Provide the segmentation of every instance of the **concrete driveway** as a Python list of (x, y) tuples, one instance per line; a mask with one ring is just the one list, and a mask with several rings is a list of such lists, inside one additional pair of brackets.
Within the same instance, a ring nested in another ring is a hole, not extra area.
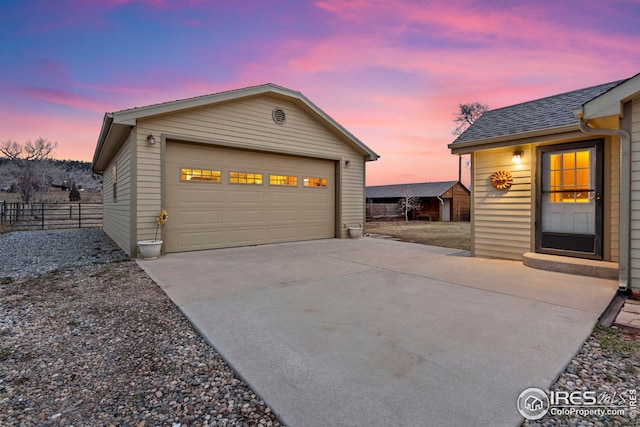
[(461, 256), (460, 251), (380, 239), (366, 238), (355, 240), (325, 240), (174, 254), (139, 263), (232, 366), (290, 426), (469, 426), (473, 425), (516, 426), (523, 420), (515, 407), (517, 396), (527, 387), (549, 387), (589, 335), (594, 324), (615, 293), (617, 285), (614, 281), (535, 270), (513, 261), (479, 259)]

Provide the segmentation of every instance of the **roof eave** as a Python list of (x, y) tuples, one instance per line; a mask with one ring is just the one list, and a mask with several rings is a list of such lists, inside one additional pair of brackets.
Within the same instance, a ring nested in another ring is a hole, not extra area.
[(202, 107), (209, 105), (255, 96), (267, 94), (274, 94), (297, 102), (340, 133), (344, 139), (364, 154), (366, 161), (376, 161), (380, 156), (374, 152), (358, 139), (314, 104), (300, 92), (292, 90), (269, 83), (262, 85), (239, 89), (193, 98), (168, 102), (149, 106), (131, 109), (113, 113), (113, 122), (121, 125), (135, 126), (138, 119), (177, 112), (178, 111)]
[(496, 137), (455, 143), (448, 144), (448, 147), (453, 154), (465, 154), (484, 149), (531, 143), (535, 142), (535, 139), (542, 137), (557, 136), (564, 134), (575, 132), (579, 132), (579, 126), (576, 122), (575, 124), (542, 129), (533, 131), (515, 134), (504, 135)]
[(92, 162), (92, 170), (95, 172), (101, 172), (103, 171), (95, 168), (103, 151), (104, 147), (106, 141), (112, 125), (113, 121), (113, 113), (106, 113), (103, 118), (103, 122), (94, 154)]
[(602, 94), (585, 103), (582, 108), (583, 117), (586, 121), (594, 119), (612, 116), (623, 117), (623, 104), (640, 92), (640, 74), (637, 74)]

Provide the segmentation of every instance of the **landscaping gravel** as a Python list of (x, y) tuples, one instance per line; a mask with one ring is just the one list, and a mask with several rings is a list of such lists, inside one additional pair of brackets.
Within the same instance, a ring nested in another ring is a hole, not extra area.
[[(134, 261), (129, 261), (101, 230), (30, 231), (0, 234), (0, 426), (281, 426), (280, 422), (263, 400), (229, 367), (217, 352), (200, 337), (180, 311)], [(640, 382), (640, 334), (628, 330), (598, 327), (550, 389), (563, 391), (590, 390), (629, 400), (628, 390), (638, 390)], [(523, 426), (631, 426), (640, 424), (628, 414), (612, 416), (547, 416), (537, 421), (524, 421)]]
[[(231, 369), (221, 357), (193, 328), (180, 311), (134, 261), (127, 260), (99, 230), (78, 230), (62, 232), (19, 232), (0, 235), (0, 245), (10, 241), (12, 257), (8, 262), (3, 248), (3, 272), (0, 281), (0, 426), (281, 426), (280, 422), (263, 400)], [(36, 278), (32, 277), (42, 271), (52, 271)], [(37, 256), (32, 263), (21, 258)], [(98, 249), (106, 249), (106, 253), (97, 254)]]
[(53, 270), (92, 263), (100, 263), (110, 260), (128, 258), (126, 254), (100, 229), (64, 229), (62, 230), (46, 230), (18, 231), (0, 234), (0, 278), (4, 277), (17, 278), (36, 277)]

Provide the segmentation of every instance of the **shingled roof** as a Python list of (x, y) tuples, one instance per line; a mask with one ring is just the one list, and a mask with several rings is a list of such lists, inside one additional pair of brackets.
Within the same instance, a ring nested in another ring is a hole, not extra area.
[(398, 198), (407, 196), (424, 197), (436, 197), (442, 195), (457, 183), (457, 181), (448, 181), (444, 182), (433, 182), (421, 183), (401, 184), (374, 186), (366, 186), (366, 198)]
[(523, 103), (487, 111), (459, 136), (450, 146), (465, 142), (478, 141), (505, 136), (514, 135), (571, 125), (578, 125), (578, 120), (573, 113), (573, 109), (580, 107), (585, 103), (611, 89), (626, 80), (617, 81), (564, 93)]

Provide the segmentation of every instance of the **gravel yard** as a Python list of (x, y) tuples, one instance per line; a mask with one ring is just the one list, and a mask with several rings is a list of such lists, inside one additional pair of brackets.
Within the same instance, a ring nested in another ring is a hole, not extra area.
[[(227, 365), (216, 352), (195, 331), (180, 311), (145, 273), (119, 250), (101, 230), (32, 231), (0, 234), (0, 426), (155, 426), (218, 425), (277, 426), (282, 425), (270, 409)], [(632, 331), (597, 328), (553, 386), (551, 390), (591, 390), (619, 394), (640, 385), (640, 335)], [(584, 426), (591, 425), (639, 425), (627, 416), (549, 417), (522, 425)]]
[(265, 404), (228, 366), (216, 352), (195, 331), (179, 310), (164, 293), (133, 261), (129, 261), (100, 230), (62, 230), (0, 234), (2, 265), (0, 273), (0, 426), (108, 426), (247, 425), (280, 426), (278, 419)]

